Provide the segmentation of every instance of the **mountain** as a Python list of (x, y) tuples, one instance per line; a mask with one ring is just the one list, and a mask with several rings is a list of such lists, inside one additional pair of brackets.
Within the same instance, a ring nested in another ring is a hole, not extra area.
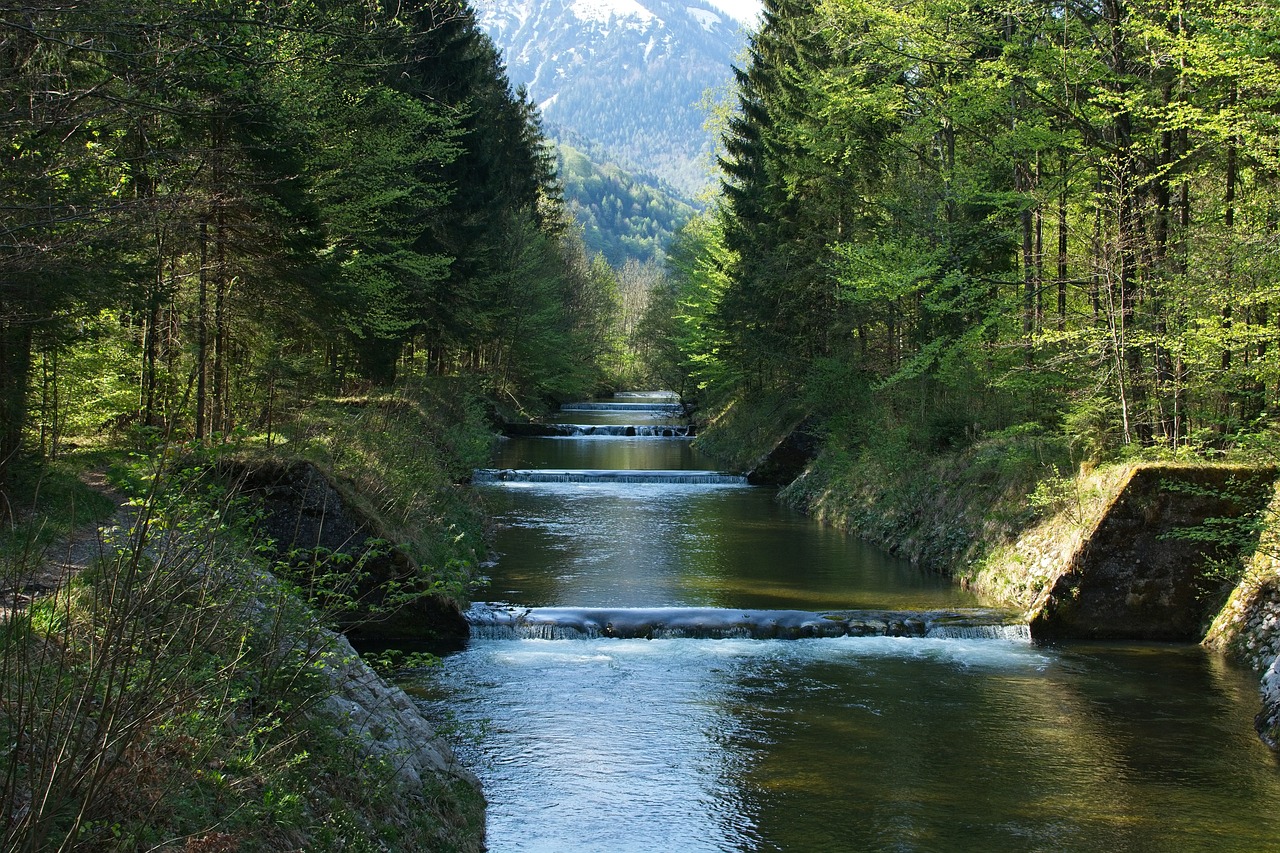
[(702, 105), (706, 92), (726, 94), (732, 77), (731, 65), (745, 45), (746, 33), (739, 21), (704, 0), (475, 0), (477, 18), (503, 53), (511, 83), (526, 85), (533, 100), (539, 104), (550, 136), (563, 140), (590, 139), (615, 164), (628, 171), (653, 175), (690, 198), (710, 183), (712, 134), (703, 127), (706, 111)]
[(591, 255), (602, 254), (613, 267), (621, 268), (628, 258), (642, 261), (660, 260), (671, 237), (692, 216), (693, 208), (661, 188), (612, 166), (597, 164), (581, 151), (563, 143), (558, 146), (559, 170), (567, 203), (582, 227), (584, 244)]

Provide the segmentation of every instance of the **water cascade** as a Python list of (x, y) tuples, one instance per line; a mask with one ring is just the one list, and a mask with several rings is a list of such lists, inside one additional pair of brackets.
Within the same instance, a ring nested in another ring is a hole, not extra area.
[(688, 438), (693, 436), (693, 427), (687, 424), (592, 424), (555, 423), (551, 424), (509, 424), (504, 431), (509, 436), (550, 437), (640, 437), (665, 438)]
[(679, 415), (683, 414), (683, 406), (678, 403), (648, 402), (588, 402), (565, 404), (561, 406), (561, 412), (604, 412)]
[(991, 608), (952, 582), (819, 525), (779, 504), (773, 492), (721, 471), (688, 440), (680, 401), (668, 393), (639, 392), (579, 405), (498, 444), (492, 464), (472, 476), (495, 518), (497, 558), (481, 604), (467, 614), (473, 640), (420, 677), (415, 690), (427, 707), (468, 735), (457, 748), (486, 786), (488, 846), (504, 853), (558, 853), (564, 851), (743, 853), (758, 851), (887, 850), (986, 853), (1273, 849), (1280, 834), (1280, 770), (1251, 732), (1257, 684), (1193, 646), (1112, 644), (1038, 645), (1019, 616)]
[(1010, 613), (986, 609), (919, 611), (891, 611), (877, 610), (819, 613), (795, 610), (757, 610), (679, 607), (659, 608), (575, 608), (557, 607), (525, 608), (475, 604), (466, 615), (474, 639), (594, 639), (605, 637), (620, 639), (795, 639), (820, 637), (867, 636), (991, 639), (1031, 642), (1028, 625)]
[(607, 484), (611, 483), (725, 486), (747, 486), (747, 478), (742, 475), (703, 471), (664, 470), (591, 470), (581, 469), (567, 470), (545, 469), (478, 469), (473, 474), (473, 482), (478, 484), (521, 483)]

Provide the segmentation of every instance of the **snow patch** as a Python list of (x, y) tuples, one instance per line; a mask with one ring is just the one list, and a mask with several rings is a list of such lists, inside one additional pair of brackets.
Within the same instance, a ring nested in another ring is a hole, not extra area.
[(709, 31), (713, 31), (715, 27), (723, 23), (723, 19), (712, 11), (705, 9), (691, 6), (686, 8), (687, 13), (701, 25), (704, 30)]
[(612, 19), (620, 19), (633, 18), (645, 23), (655, 20), (655, 16), (636, 0), (575, 0), (569, 7), (578, 20), (602, 23), (607, 23)]
[(706, 0), (709, 4), (724, 12), (740, 24), (745, 25), (750, 28), (754, 28), (759, 25), (762, 8), (762, 0)]

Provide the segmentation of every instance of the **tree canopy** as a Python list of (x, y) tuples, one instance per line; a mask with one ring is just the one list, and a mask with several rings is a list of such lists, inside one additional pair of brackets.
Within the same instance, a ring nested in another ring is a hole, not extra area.
[[(199, 440), (265, 424), (309, 395), (390, 382), (404, 369), (477, 375), (496, 394), (583, 393), (598, 380), (593, 293), (599, 289), (565, 216), (555, 165), (534, 106), (507, 81), (497, 52), (463, 1), (420, 0), (410, 3), (226, 0), (39, 0), (0, 10), (0, 137), (0, 471), (29, 439), (51, 453), (70, 416), (85, 420), (84, 407), (98, 405), (103, 428), (126, 424)], [(100, 353), (94, 380), (67, 375), (68, 359)], [(66, 395), (81, 395), (75, 412)]]
[[(1148, 446), (1209, 451), (1239, 445), (1270, 426), (1280, 392), (1277, 267), (1280, 42), (1274, 5), (1265, 4), (1022, 1), (992, 5), (918, 0), (766, 0), (763, 23), (737, 76), (738, 106), (724, 137), (722, 200), (711, 221), (693, 225), (683, 241), (701, 251), (675, 264), (683, 316), (704, 318), (704, 328), (671, 337), (707, 393), (783, 391), (838, 419), (851, 435), (890, 421), (905, 426), (921, 446), (948, 446), (985, 431), (1015, 428), (1063, 429), (1091, 452)], [(869, 388), (879, 405), (863, 406)]]

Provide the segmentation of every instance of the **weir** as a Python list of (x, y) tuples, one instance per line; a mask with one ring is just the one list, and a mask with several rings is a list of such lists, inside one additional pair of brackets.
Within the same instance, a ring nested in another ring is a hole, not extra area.
[(478, 469), (473, 472), (472, 482), (477, 484), (532, 483), (551, 484), (555, 483), (574, 484), (613, 484), (617, 483), (638, 484), (743, 487), (748, 485), (746, 476), (741, 475), (693, 470), (641, 470), (605, 469), (597, 470), (575, 469)]
[(788, 640), (815, 638), (884, 636), (941, 639), (1003, 640), (1030, 643), (1030, 627), (1009, 613), (991, 609), (903, 611), (872, 610), (819, 613), (796, 610), (752, 610), (698, 607), (628, 608), (521, 607), (492, 604), (474, 604), (466, 615), (473, 638), (490, 640), (517, 639), (561, 640), (610, 638), (625, 639), (757, 639)]
[(680, 399), (677, 393), (669, 391), (620, 391), (613, 395), (616, 400), (638, 400), (673, 403), (679, 403)]
[(561, 406), (561, 412), (649, 412), (672, 415), (681, 415), (684, 411), (681, 403), (664, 403), (656, 401), (636, 402), (615, 402), (582, 402), (565, 404)]
[(505, 434), (509, 436), (540, 437), (642, 437), (665, 438), (691, 438), (695, 431), (687, 424), (509, 424), (504, 427)]

